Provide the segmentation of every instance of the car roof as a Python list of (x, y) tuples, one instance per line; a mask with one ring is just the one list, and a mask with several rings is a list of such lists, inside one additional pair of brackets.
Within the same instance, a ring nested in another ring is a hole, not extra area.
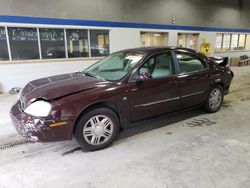
[(148, 54), (152, 54), (156, 52), (159, 52), (167, 50), (184, 50), (196, 53), (200, 53), (196, 51), (188, 48), (178, 47), (171, 47), (173, 46), (167, 47), (159, 47), (151, 46), (149, 47), (144, 47), (134, 48), (123, 50), (121, 51), (134, 52), (140, 52)]

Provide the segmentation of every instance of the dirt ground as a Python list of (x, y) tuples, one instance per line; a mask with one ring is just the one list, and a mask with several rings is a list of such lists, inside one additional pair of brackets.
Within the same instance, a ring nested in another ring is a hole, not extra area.
[(95, 152), (84, 152), (80, 150), (78, 145), (74, 140), (61, 142), (47, 143), (28, 143), (6, 148), (1, 146), (18, 141), (22, 139), (16, 132), (11, 123), (8, 112), (17, 97), (16, 95), (2, 94), (0, 97), (0, 188), (42, 188), (46, 187), (61, 188), (72, 187), (91, 188), (130, 187), (188, 188), (209, 188), (213, 187), (222, 188), (243, 188), (250, 187), (250, 67), (233, 67), (235, 77), (231, 86), (230, 94), (226, 96), (221, 110), (217, 113), (207, 114), (198, 109), (173, 116), (164, 116), (141, 122), (136, 127), (128, 129), (121, 133), (120, 137), (110, 148)]

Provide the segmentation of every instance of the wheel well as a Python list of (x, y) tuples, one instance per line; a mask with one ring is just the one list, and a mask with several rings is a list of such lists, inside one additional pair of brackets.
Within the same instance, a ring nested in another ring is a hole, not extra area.
[(222, 79), (218, 78), (214, 80), (213, 81), (211, 84), (212, 87), (219, 86), (221, 86), (224, 91), (224, 84)]
[(221, 86), (224, 92), (224, 83), (220, 82), (218, 82), (213, 85), (217, 86)]
[(221, 82), (214, 82), (214, 84), (210, 86), (212, 87), (209, 89), (211, 89), (216, 86), (220, 86), (222, 89), (223, 95), (225, 92), (225, 87), (223, 86), (225, 86), (223, 82), (219, 81)]
[(73, 133), (74, 133), (76, 125), (82, 115), (89, 112), (90, 111), (94, 109), (101, 108), (107, 108), (111, 110), (117, 115), (119, 122), (121, 122), (120, 115), (120, 111), (118, 107), (117, 107), (113, 104), (109, 102), (101, 102), (99, 103), (93, 104), (84, 109), (78, 116), (74, 124), (74, 126)]

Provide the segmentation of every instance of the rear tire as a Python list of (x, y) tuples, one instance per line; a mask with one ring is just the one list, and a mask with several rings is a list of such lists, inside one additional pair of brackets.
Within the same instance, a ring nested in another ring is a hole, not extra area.
[(81, 115), (78, 122), (77, 121), (76, 127), (74, 133), (74, 135), (79, 144), (83, 150), (92, 151), (100, 150), (108, 147), (115, 140), (119, 133), (120, 127), (118, 118), (116, 114), (111, 110), (107, 108), (98, 108), (87, 112)]
[(217, 112), (220, 108), (223, 102), (224, 96), (223, 90), (221, 86), (217, 85), (215, 86), (211, 89), (206, 101), (205, 106), (204, 104), (204, 109), (206, 112), (213, 113)]

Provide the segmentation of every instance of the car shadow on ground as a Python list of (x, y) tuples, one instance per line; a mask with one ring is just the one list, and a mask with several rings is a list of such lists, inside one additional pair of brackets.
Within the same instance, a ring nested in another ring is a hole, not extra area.
[(126, 128), (122, 130), (117, 140), (121, 140), (139, 134), (156, 129), (170, 125), (176, 123), (183, 121), (187, 119), (193, 118), (200, 115), (205, 114), (205, 112), (199, 109), (190, 109), (184, 111), (155, 117), (137, 122), (130, 125), (129, 124), (129, 128)]
[[(176, 123), (181, 122), (188, 119), (196, 117), (200, 115), (205, 114), (205, 112), (201, 110), (196, 108), (197, 109), (189, 109), (184, 111), (173, 113), (151, 118), (144, 120), (136, 122), (137, 123), (130, 124), (128, 128), (122, 129), (117, 139), (114, 144), (115, 145), (119, 145), (119, 142), (123, 142), (124, 139), (143, 133), (163, 127)], [(62, 157), (63, 156), (74, 153), (77, 151), (88, 152), (83, 150), (79, 147), (75, 147), (62, 153)], [(172, 132), (168, 132), (165, 134), (172, 134)]]

